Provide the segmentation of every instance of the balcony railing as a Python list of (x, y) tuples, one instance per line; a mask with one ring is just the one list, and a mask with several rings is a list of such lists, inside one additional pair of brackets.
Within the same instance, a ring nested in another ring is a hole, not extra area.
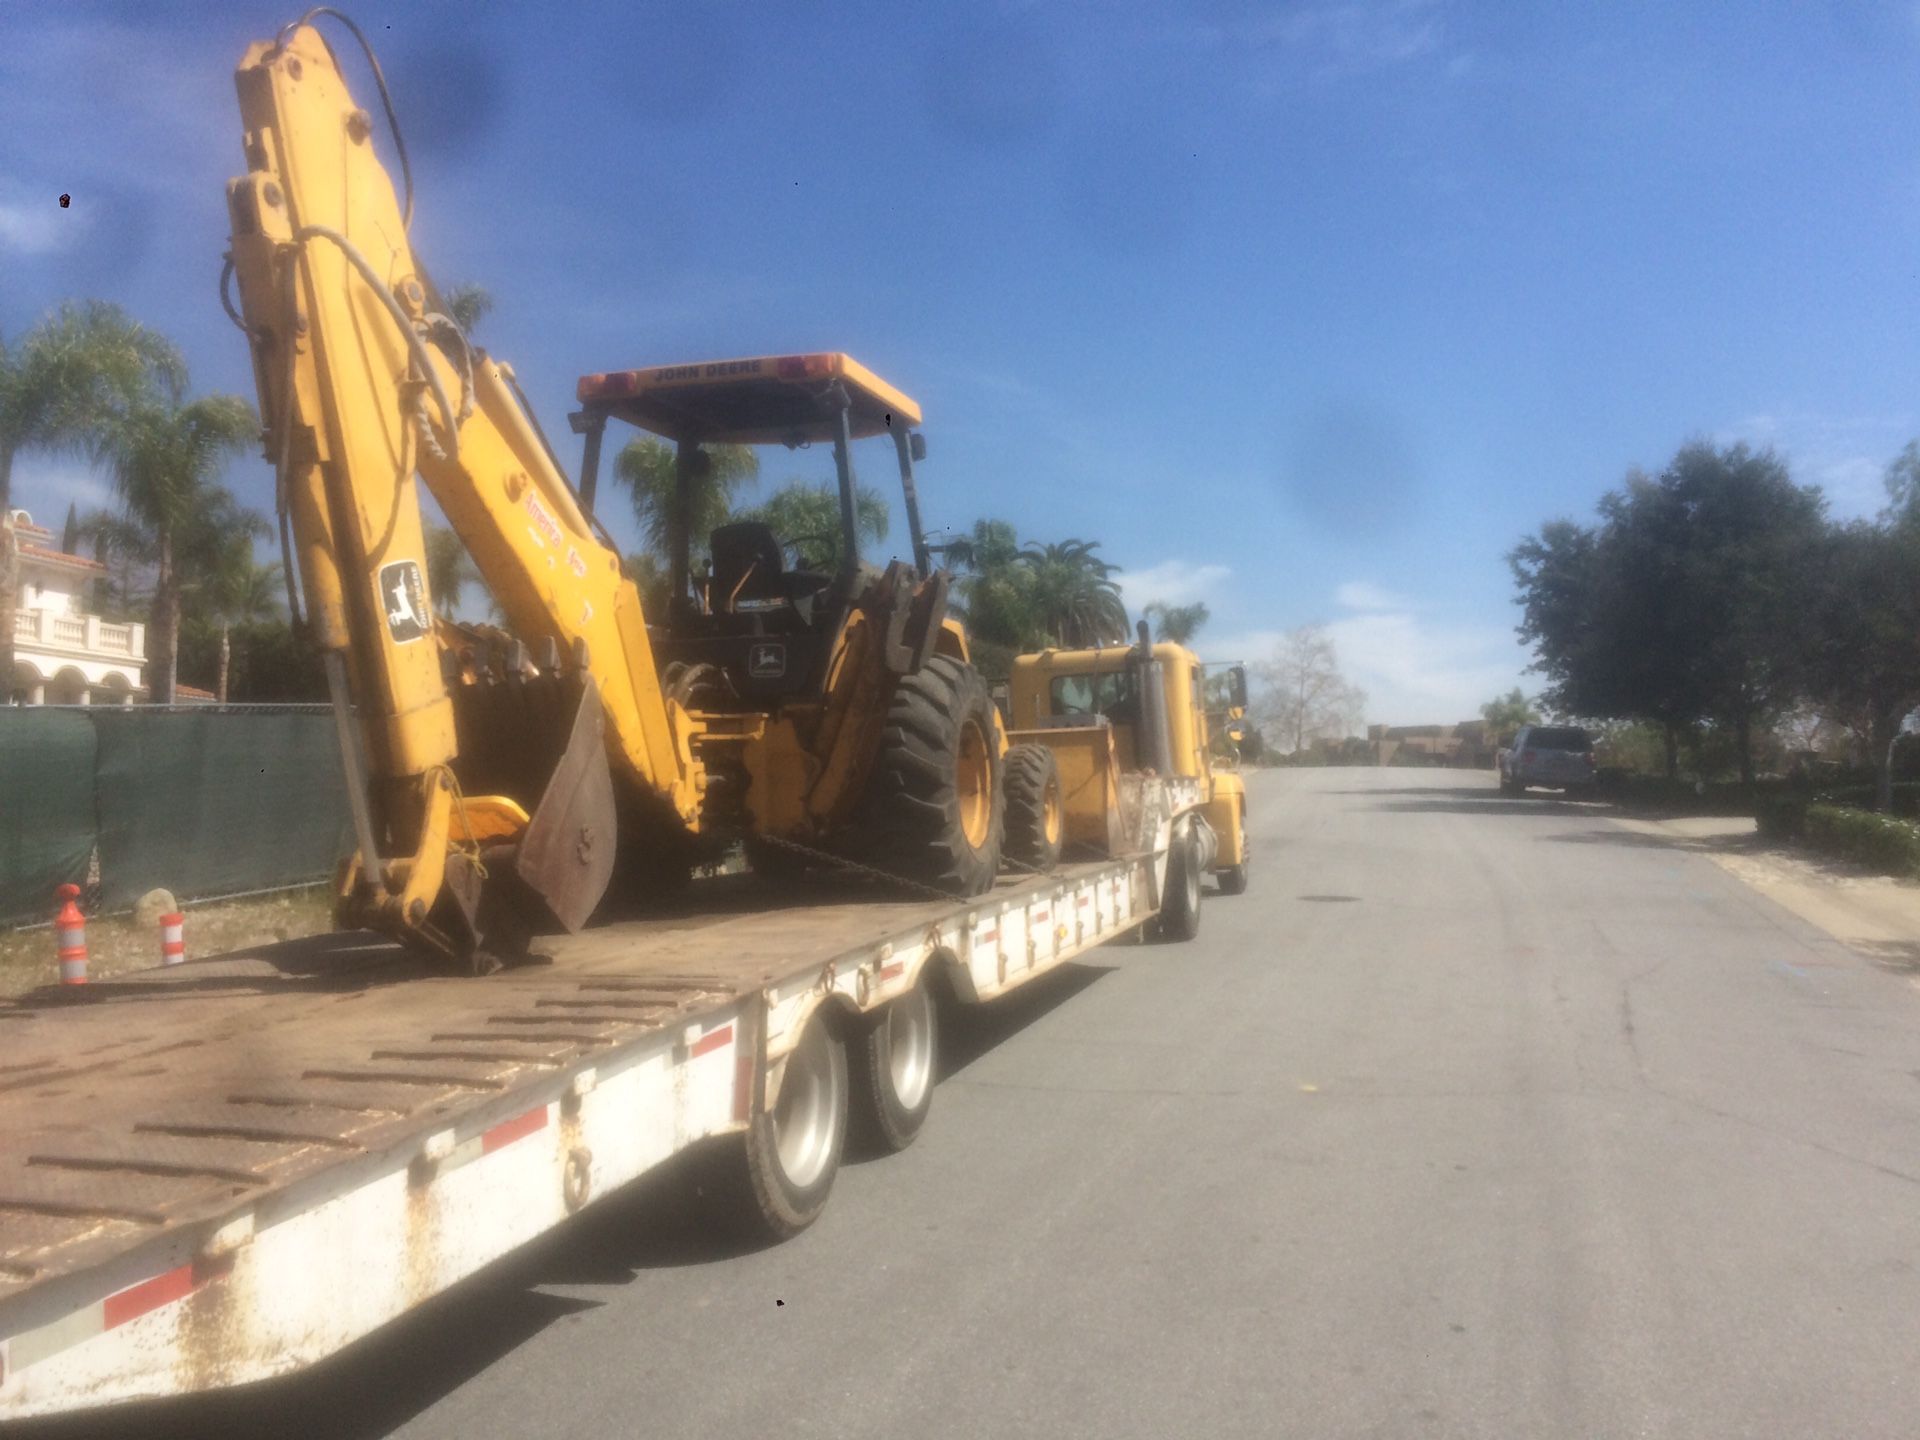
[(68, 614), (44, 610), (21, 610), (16, 612), (14, 628), (16, 641), (58, 650), (137, 661), (144, 660), (144, 625), (138, 622), (122, 623), (107, 622), (96, 616)]

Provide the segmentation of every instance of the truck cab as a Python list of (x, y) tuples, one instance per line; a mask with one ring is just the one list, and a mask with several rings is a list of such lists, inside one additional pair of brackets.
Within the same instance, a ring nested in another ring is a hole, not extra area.
[[(1211, 868), (1226, 895), (1245, 890), (1248, 847), (1245, 832), (1246, 797), (1243, 777), (1214, 749), (1214, 727), (1231, 735), (1244, 715), (1246, 696), (1244, 669), (1238, 665), (1225, 666), (1210, 697), (1207, 667), (1192, 650), (1164, 640), (1145, 648), (1120, 645), (1077, 650), (1049, 649), (1014, 659), (1007, 702), (1010, 739), (1022, 733), (1081, 728), (1108, 733), (1115, 765), (1122, 773), (1155, 770), (1163, 732), (1168, 774), (1200, 781), (1204, 802), (1200, 813), (1218, 840)], [(1149, 656), (1160, 677), (1157, 688), (1143, 684), (1142, 656)], [(1147, 710), (1150, 688), (1165, 696), (1160, 715)], [(1063, 762), (1061, 775), (1070, 792), (1074, 787), (1073, 767)], [(1069, 818), (1076, 809), (1069, 794)]]

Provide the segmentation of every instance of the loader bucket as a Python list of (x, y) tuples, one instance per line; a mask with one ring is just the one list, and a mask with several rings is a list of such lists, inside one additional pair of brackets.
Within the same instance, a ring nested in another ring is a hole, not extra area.
[[(614, 788), (605, 749), (605, 722), (597, 687), (588, 672), (575, 670), (527, 679), (513, 678), (452, 686), (459, 757), (453, 767), (465, 796), (506, 796), (526, 810), (530, 819), (516, 841), (481, 846), (484, 895), (476, 905), (463, 904), (478, 931), (490, 931), (488, 912), (504, 902), (531, 932), (581, 929), (605, 895), (613, 869), (617, 837)], [(462, 834), (461, 817), (455, 816), (454, 835)]]

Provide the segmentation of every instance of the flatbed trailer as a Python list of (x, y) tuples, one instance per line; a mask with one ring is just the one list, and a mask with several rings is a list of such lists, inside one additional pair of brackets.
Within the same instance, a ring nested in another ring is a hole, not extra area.
[(550, 961), (481, 979), (434, 976), (400, 949), (370, 934), (332, 934), (0, 1003), (0, 1421), (224, 1387), (298, 1371), (377, 1329), (700, 1141), (765, 1124), (788, 1059), (812, 1018), (855, 1028), (938, 973), (959, 1002), (985, 1002), (1154, 919), (1190, 795), (1160, 791), (1134, 809), (1140, 853), (1002, 881), (975, 899), (851, 900), (833, 889), (799, 901), (740, 876), (713, 878), (685, 914), (595, 928), (545, 944)]

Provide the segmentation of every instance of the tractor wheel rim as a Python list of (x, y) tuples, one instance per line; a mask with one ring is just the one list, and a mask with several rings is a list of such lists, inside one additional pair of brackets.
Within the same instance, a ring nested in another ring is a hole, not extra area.
[(992, 799), (992, 767), (985, 735), (977, 721), (969, 719), (961, 727), (957, 754), (955, 779), (961, 829), (968, 844), (977, 850), (985, 846), (991, 827)]
[(791, 1184), (802, 1191), (815, 1183), (826, 1168), (833, 1144), (835, 1095), (828, 1041), (823, 1026), (816, 1019), (787, 1061), (774, 1114), (775, 1146), (782, 1170)]
[(933, 1014), (930, 998), (924, 985), (920, 985), (888, 1007), (885, 1023), (890, 1083), (897, 1101), (906, 1111), (916, 1110), (932, 1082)]
[(1043, 798), (1043, 815), (1044, 837), (1049, 846), (1057, 845), (1061, 838), (1063, 827), (1063, 808), (1058, 779), (1048, 781)]

